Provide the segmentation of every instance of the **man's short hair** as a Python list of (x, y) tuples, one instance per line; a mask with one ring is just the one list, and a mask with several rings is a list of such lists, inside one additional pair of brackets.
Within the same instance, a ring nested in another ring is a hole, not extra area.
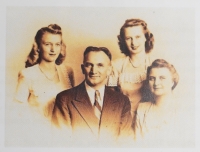
[(98, 47), (90, 46), (86, 48), (84, 52), (84, 59), (86, 55), (90, 52), (97, 52), (102, 51), (107, 55), (111, 62), (112, 58), (112, 56), (109, 50), (105, 47)]

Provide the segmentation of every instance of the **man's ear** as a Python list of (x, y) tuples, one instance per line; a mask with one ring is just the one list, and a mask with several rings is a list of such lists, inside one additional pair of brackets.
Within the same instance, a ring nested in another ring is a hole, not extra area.
[(81, 64), (82, 73), (85, 74), (84, 64)]

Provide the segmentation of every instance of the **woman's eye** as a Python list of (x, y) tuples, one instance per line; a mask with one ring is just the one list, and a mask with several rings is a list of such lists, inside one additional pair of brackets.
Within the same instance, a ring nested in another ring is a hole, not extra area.
[(56, 46), (61, 46), (61, 44), (56, 44)]
[(161, 80), (166, 79), (165, 77), (160, 77)]
[(137, 39), (141, 37), (140, 36), (136, 36)]

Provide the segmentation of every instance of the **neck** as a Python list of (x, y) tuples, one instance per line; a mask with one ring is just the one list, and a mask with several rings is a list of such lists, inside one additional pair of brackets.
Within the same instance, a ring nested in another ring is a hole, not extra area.
[(130, 54), (130, 56), (129, 56), (132, 61), (138, 61), (145, 60), (146, 53), (144, 52), (146, 51), (142, 51), (142, 52), (135, 54)]
[(144, 65), (145, 67), (145, 71), (146, 69), (146, 54), (144, 50), (143, 52), (135, 54), (133, 54), (129, 56), (131, 65), (135, 68), (138, 68)]
[(160, 96), (156, 96), (155, 99), (155, 105), (158, 107), (163, 108), (161, 107), (165, 108), (169, 105), (171, 104), (172, 98), (172, 93), (171, 93), (164, 95)]
[(41, 61), (39, 64), (40, 68), (41, 66), (43, 70), (54, 71), (56, 70), (56, 64), (53, 62), (49, 62)]
[(92, 85), (86, 81), (85, 80), (86, 85), (88, 85), (90, 87), (95, 90), (99, 90), (101, 88), (106, 86), (104, 85), (94, 85), (96, 86)]

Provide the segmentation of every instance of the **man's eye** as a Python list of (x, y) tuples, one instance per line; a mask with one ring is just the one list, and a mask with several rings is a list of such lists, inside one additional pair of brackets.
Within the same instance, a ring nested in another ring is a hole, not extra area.
[(104, 65), (100, 63), (99, 65), (98, 63), (98, 67), (103, 67)]
[(45, 43), (45, 46), (49, 46), (50, 44), (49, 43)]

